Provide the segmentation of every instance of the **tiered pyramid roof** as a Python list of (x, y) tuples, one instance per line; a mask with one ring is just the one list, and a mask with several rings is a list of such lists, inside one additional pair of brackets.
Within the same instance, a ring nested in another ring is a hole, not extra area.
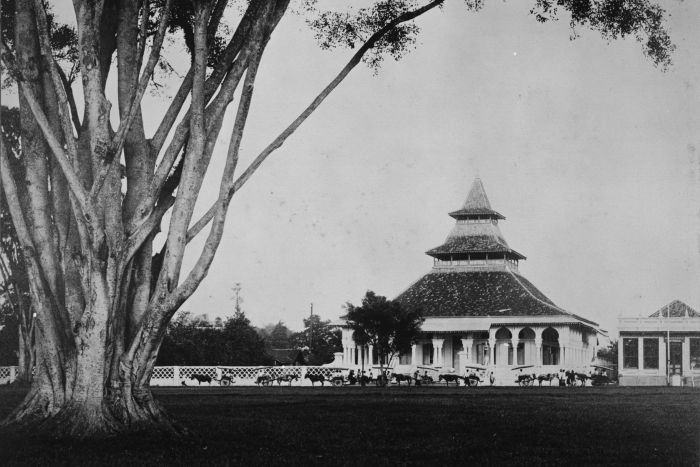
[(429, 255), (441, 259), (450, 259), (450, 256), (484, 253), (498, 253), (512, 259), (526, 259), (523, 255), (509, 247), (498, 226), (498, 220), (506, 218), (492, 209), (481, 180), (477, 177), (473, 183), (468, 196), (462, 209), (449, 214), (458, 221), (443, 244), (426, 252)]

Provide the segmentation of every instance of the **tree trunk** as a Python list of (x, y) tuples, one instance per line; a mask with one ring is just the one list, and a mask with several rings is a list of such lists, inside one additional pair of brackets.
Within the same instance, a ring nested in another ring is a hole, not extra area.
[[(37, 345), (37, 351), (40, 355), (35, 375), (31, 378), (31, 387), (23, 402), (4, 420), (3, 425), (22, 432), (44, 434), (53, 437), (88, 438), (103, 437), (127, 432), (144, 431), (150, 434), (160, 433), (178, 437), (191, 433), (171, 418), (154, 398), (149, 387), (150, 370), (146, 379), (136, 380), (137, 376), (145, 373), (141, 367), (135, 367), (116, 376), (106, 373), (111, 370), (106, 355), (114, 344), (104, 339), (104, 325), (95, 320), (90, 330), (80, 328), (78, 351), (73, 356), (74, 376), (65, 378), (65, 385), (57, 386), (51, 370), (51, 358), (46, 354), (54, 352), (49, 338)], [(106, 311), (98, 314), (98, 309), (108, 303), (98, 298), (91, 305), (96, 315), (107, 315)]]
[(31, 375), (34, 365), (32, 337), (31, 334), (21, 322), (18, 326), (18, 370), (15, 381), (17, 385), (28, 386), (31, 381)]

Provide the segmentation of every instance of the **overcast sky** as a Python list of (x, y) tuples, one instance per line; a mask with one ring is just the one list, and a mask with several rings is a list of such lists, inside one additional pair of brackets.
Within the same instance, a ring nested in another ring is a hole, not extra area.
[[(418, 19), (422, 30), (416, 49), (398, 63), (388, 59), (376, 77), (367, 67), (359, 67), (283, 147), (272, 156), (232, 202), (225, 236), (207, 279), (182, 308), (214, 317), (232, 314), (234, 283), (241, 283), (244, 310), (256, 326), (283, 320), (290, 328), (299, 330), (312, 302), (316, 313), (329, 320), (340, 316), (344, 302), (358, 303), (367, 289), (393, 298), (431, 269), (432, 260), (423, 252), (442, 243), (455, 222), (446, 214), (462, 206), (474, 177), (481, 176), (493, 208), (508, 218), (499, 225), (510, 246), (528, 257), (520, 266), (520, 272), (559, 306), (615, 330), (618, 315), (647, 315), (676, 298), (700, 309), (700, 143), (699, 139), (700, 47), (700, 2), (672, 0), (662, 2), (670, 13), (671, 36), (677, 45), (673, 68), (665, 74), (652, 66), (633, 39), (608, 44), (594, 33), (581, 30), (581, 38), (571, 41), (567, 20), (539, 25), (528, 12), (533, 2), (490, 0), (479, 13), (468, 13), (458, 1)], [(300, 16), (288, 15), (274, 33), (259, 72), (242, 157), (248, 162), (309, 103), (350, 57), (350, 51), (321, 52)], [(154, 129), (164, 108), (161, 100), (149, 96), (144, 104)], [(220, 175), (229, 134), (222, 130), (220, 151), (209, 169)], [(199, 208), (206, 209), (218, 192), (218, 181), (211, 177)], [(184, 73), (187, 60), (178, 61), (170, 50), (173, 65)]]

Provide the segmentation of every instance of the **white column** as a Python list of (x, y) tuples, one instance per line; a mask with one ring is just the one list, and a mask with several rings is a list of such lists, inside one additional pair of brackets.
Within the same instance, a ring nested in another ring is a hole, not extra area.
[(413, 344), (411, 348), (411, 364), (412, 366), (416, 366), (418, 364), (417, 359), (417, 344)]
[(542, 341), (541, 337), (535, 339), (535, 347), (536, 351), (535, 358), (535, 364), (538, 365), (543, 365), (542, 343)]
[(638, 370), (643, 370), (643, 337), (640, 336), (638, 339)]
[(495, 337), (491, 337), (490, 339), (489, 337), (489, 365), (493, 365), (494, 363), (495, 351), (496, 341)]
[(690, 366), (690, 344), (689, 337), (685, 337), (682, 344), (682, 372), (683, 376), (687, 376), (691, 375)]
[(473, 344), (473, 338), (462, 338), (461, 340), (465, 357), (465, 362), (460, 364), (463, 364), (461, 365), (467, 364), (473, 362), (472, 348)]
[(372, 365), (374, 360), (374, 356), (373, 345), (369, 345), (368, 348), (368, 361), (370, 366)]
[(513, 365), (517, 365), (517, 350), (519, 342), (519, 338), (512, 338), (511, 341), (513, 348)]
[(623, 363), (624, 359), (623, 353), (624, 351), (624, 340), (622, 336), (621, 335), (618, 341), (618, 374), (622, 374), (624, 371)]
[[(666, 350), (664, 345), (665, 341), (663, 337), (659, 337), (658, 340), (659, 349), (658, 362), (659, 369), (658, 371), (659, 375), (666, 376)], [(622, 344), (617, 344), (619, 348)]]
[(433, 360), (433, 365), (436, 366), (442, 367), (443, 365), (442, 347), (445, 339), (439, 339), (435, 338), (432, 339), (434, 355)]

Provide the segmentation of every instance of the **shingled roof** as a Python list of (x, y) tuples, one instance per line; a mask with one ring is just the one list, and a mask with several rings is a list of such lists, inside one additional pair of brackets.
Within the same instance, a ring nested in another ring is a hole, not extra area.
[(475, 178), (463, 209), (449, 214), (458, 220), (443, 244), (426, 252), (426, 254), (442, 260), (452, 259), (453, 254), (458, 259), (467, 259), (469, 254), (478, 253), (498, 253), (512, 259), (525, 259), (524, 256), (509, 247), (498, 226), (498, 219), (504, 219), (504, 217), (492, 210), (480, 178)]
[(657, 317), (661, 314), (662, 317), (668, 317), (677, 318), (689, 317), (694, 318), (700, 318), (700, 314), (695, 310), (683, 302), (679, 300), (675, 300), (653, 313), (649, 317)]
[(420, 307), (425, 317), (468, 316), (488, 316), (492, 317), (517, 316), (568, 316), (593, 325), (597, 324), (573, 314), (567, 312), (557, 306), (524, 277), (509, 271), (475, 271), (471, 272), (428, 273), (395, 298), (405, 306)]
[(456, 219), (466, 218), (476, 216), (482, 217), (484, 216), (499, 219), (505, 219), (505, 217), (492, 209), (481, 180), (477, 177), (474, 181), (471, 188), (464, 205), (460, 210), (449, 213), (449, 215)]
[(430, 250), (425, 253), (432, 256), (450, 254), (492, 252), (498, 252), (509, 253), (520, 259), (525, 259), (524, 256), (514, 250), (510, 249), (505, 241), (501, 241), (502, 239), (495, 236), (481, 235), (464, 237), (448, 237), (444, 244)]

